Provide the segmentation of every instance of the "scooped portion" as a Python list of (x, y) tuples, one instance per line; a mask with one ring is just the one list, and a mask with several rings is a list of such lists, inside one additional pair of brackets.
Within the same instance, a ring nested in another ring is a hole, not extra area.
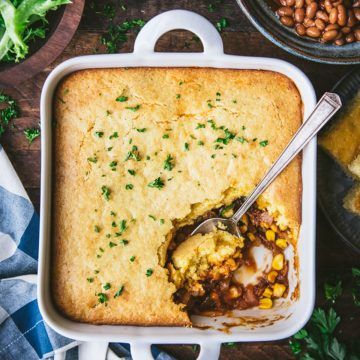
[(201, 296), (205, 294), (204, 281), (215, 281), (229, 276), (229, 274), (238, 268), (242, 255), (241, 250), (244, 246), (244, 239), (236, 237), (225, 231), (216, 229), (212, 232), (204, 235), (197, 234), (188, 238), (176, 248), (172, 255), (172, 264), (169, 265), (171, 279), (178, 288), (183, 287), (192, 296)]

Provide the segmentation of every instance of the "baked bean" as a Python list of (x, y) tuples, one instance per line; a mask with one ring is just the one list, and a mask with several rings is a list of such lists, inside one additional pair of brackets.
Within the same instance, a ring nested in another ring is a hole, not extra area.
[(348, 9), (348, 17), (347, 26), (352, 27), (352, 26), (356, 25), (357, 21), (356, 17), (355, 16), (354, 12), (351, 8), (349, 11)]
[(280, 16), (287, 16), (291, 17), (293, 16), (293, 12), (292, 8), (288, 7), (282, 7), (277, 10), (277, 14)]
[(347, 22), (347, 18), (346, 9), (344, 5), (338, 5), (337, 9), (338, 13), (338, 17), (337, 22), (340, 26), (345, 26)]
[(281, 23), (286, 26), (294, 28), (296, 32), (299, 36), (307, 36), (313, 38), (317, 38), (321, 43), (329, 42), (339, 46), (347, 43), (351, 43), (356, 41), (360, 41), (360, 0), (277, 0), (281, 5), (276, 11)]
[(314, 27), (310, 27), (306, 29), (306, 33), (309, 37), (316, 38), (320, 37), (321, 33), (321, 32), (317, 27), (313, 26)]
[(353, 10), (355, 18), (359, 21), (360, 21), (360, 8), (354, 8)]
[(325, 22), (324, 21), (320, 19), (316, 19), (315, 22), (315, 26), (320, 30), (324, 30), (326, 25), (325, 26)]
[(296, 22), (298, 23), (302, 23), (304, 20), (305, 16), (305, 12), (303, 8), (299, 8), (295, 10), (295, 12), (294, 17)]
[(332, 4), (333, 3), (329, 0), (325, 0), (324, 4), (325, 10), (326, 10), (329, 15), (333, 7)]
[(334, 41), (335, 46), (336, 45), (339, 46), (344, 45), (345, 41), (343, 38), (341, 38)]
[(342, 33), (345, 34), (349, 34), (351, 32), (351, 28), (349, 27), (343, 27), (341, 30)]
[(325, 31), (328, 31), (335, 30), (339, 29), (339, 26), (336, 24), (329, 24), (331, 25), (327, 25), (325, 29)]
[(305, 26), (301, 24), (297, 24), (295, 28), (296, 32), (301, 36), (304, 36), (306, 34), (306, 30)]
[(307, 6), (306, 11), (306, 17), (311, 18), (309, 19), (313, 19), (315, 16), (316, 12), (318, 8), (318, 4), (316, 2), (312, 2), (311, 4)]
[(347, 43), (351, 43), (355, 41), (355, 37), (353, 33), (348, 34), (345, 38), (345, 40)]
[(317, 18), (322, 20), (326, 22), (330, 21), (329, 20), (329, 17), (327, 13), (324, 11), (319, 10), (318, 12), (317, 10), (316, 16)]
[(304, 26), (307, 27), (311, 27), (315, 26), (315, 24), (314, 20), (307, 18), (305, 18), (303, 22)]
[(331, 24), (333, 24), (337, 23), (338, 16), (338, 12), (337, 8), (332, 8), (332, 9), (329, 15), (329, 20)]
[(357, 41), (360, 41), (360, 28), (358, 28), (354, 30), (354, 35)]
[(283, 17), (280, 17), (280, 20), (282, 24), (288, 27), (290, 27), (294, 26), (294, 21), (292, 17), (285, 16), (281, 16)]
[(334, 40), (338, 35), (338, 31), (336, 30), (328, 30), (330, 31), (325, 31), (322, 36), (322, 37), (326, 42)]

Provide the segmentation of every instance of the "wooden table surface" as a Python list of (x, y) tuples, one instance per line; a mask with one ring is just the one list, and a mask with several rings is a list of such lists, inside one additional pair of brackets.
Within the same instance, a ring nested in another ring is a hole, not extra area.
[[(195, 11), (206, 17), (213, 23), (224, 17), (229, 20), (229, 26), (221, 32), (226, 54), (275, 57), (293, 63), (305, 72), (313, 83), (318, 95), (329, 89), (345, 74), (354, 67), (348, 66), (339, 66), (319, 64), (300, 59), (289, 54), (274, 45), (260, 34), (245, 17), (234, 0), (125, 0), (126, 10), (119, 10), (114, 20), (116, 24), (128, 19), (140, 18), (147, 20), (164, 11), (172, 9), (186, 9)], [(37, 126), (39, 121), (39, 102), (42, 85), (48, 74), (55, 65), (69, 58), (79, 55), (106, 52), (100, 44), (100, 36), (108, 27), (110, 20), (93, 10), (93, 2), (97, 9), (112, 1), (87, 1), (82, 21), (74, 38), (63, 54), (56, 62), (32, 79), (24, 83), (16, 89), (3, 89), (5, 93), (10, 94), (18, 101), (22, 111), (21, 118), (14, 122), (15, 127), (8, 130), (0, 141), (4, 147), (37, 210), (39, 210), (40, 192), (40, 139), (36, 139), (30, 146), (22, 133), (25, 128)], [(330, 227), (320, 209), (318, 209), (317, 230), (317, 305), (323, 305), (323, 284), (325, 279), (334, 274), (344, 274), (348, 276), (350, 268), (360, 264), (358, 255), (346, 246)], [(274, 342), (238, 344), (234, 347), (223, 346), (220, 359), (292, 359), (293, 355), (288, 345), (288, 340)], [(157, 44), (157, 51), (201, 51), (201, 45), (192, 39), (192, 34), (182, 31), (176, 31), (163, 36)], [(348, 340), (359, 338), (360, 334), (358, 322), (351, 320), (353, 315), (350, 295), (345, 295), (336, 307), (343, 320), (341, 337)], [(197, 357), (191, 345), (182, 346), (163, 346), (178, 359), (192, 359)], [(134, 36), (132, 32), (128, 41), (119, 51), (123, 52), (132, 51)], [(209, 11), (209, 4), (215, 4), (215, 11)]]

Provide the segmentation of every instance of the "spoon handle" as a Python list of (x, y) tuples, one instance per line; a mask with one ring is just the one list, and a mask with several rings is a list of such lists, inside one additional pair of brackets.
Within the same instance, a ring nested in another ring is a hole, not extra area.
[(237, 223), (256, 200), (291, 161), (333, 116), (341, 107), (342, 105), (340, 97), (336, 94), (327, 92), (322, 97), (309, 117), (302, 125), (295, 134), (285, 149), (260, 182), (238, 210), (232, 217), (231, 220)]

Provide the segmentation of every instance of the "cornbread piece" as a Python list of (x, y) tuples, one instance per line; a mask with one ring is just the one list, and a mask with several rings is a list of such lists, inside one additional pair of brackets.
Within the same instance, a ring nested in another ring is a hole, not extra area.
[(199, 281), (209, 278), (213, 279), (228, 276), (231, 271), (235, 270), (235, 262), (232, 260), (241, 257), (241, 249), (244, 245), (244, 239), (236, 237), (225, 231), (220, 230), (216, 230), (205, 235), (197, 234), (188, 238), (178, 246), (172, 255), (172, 261), (170, 278), (178, 288), (184, 286), (188, 289), (190, 293), (204, 294), (204, 290)]
[[(59, 85), (54, 100), (54, 117), (57, 125), (54, 129), (53, 248), (53, 270), (51, 279), (54, 302), (68, 318), (84, 322), (100, 324), (171, 325), (192, 325), (183, 305), (175, 303), (173, 297), (177, 287), (169, 279), (169, 272), (165, 265), (168, 245), (177, 228), (185, 224), (191, 224), (197, 216), (230, 203), (251, 191), (281, 152), (301, 123), (302, 115), (301, 99), (296, 86), (286, 77), (275, 72), (193, 68), (131, 68), (86, 70), (73, 73)], [(261, 203), (278, 224), (290, 228), (295, 242), (300, 224), (300, 205), (301, 185), (300, 158), (297, 158), (264, 193)]]
[(355, 158), (359, 154), (360, 144), (360, 91), (359, 91), (341, 115), (341, 116), (330, 129), (321, 136), (319, 140), (320, 145), (344, 168), (344, 170), (348, 172), (348, 166)]
[(344, 199), (344, 208), (351, 212), (355, 214), (360, 215), (360, 184), (358, 183), (351, 189)]
[[(360, 152), (355, 159), (349, 164), (348, 168), (351, 173), (355, 178), (360, 179)], [(360, 122), (360, 117), (359, 120)]]

